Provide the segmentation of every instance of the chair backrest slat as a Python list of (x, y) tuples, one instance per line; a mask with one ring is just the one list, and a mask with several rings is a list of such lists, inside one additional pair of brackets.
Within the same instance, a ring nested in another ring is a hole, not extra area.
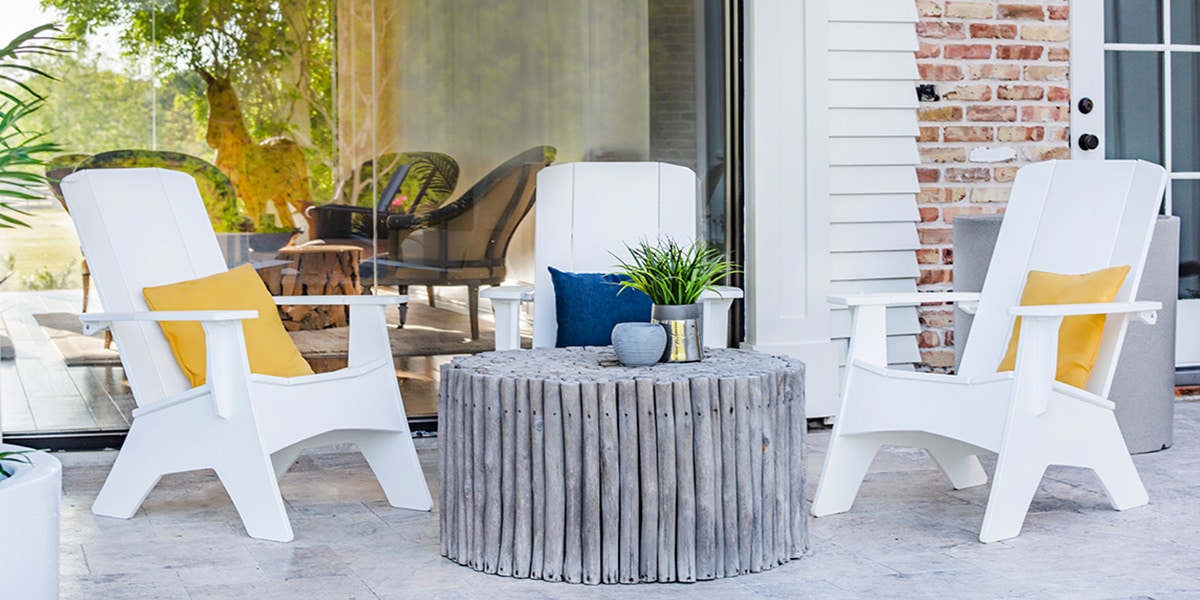
[[(981, 300), (963, 356), (959, 372), (965, 375), (994, 373), (1007, 346), (1013, 323), (1007, 309), (1018, 304), (1028, 271), (1035, 270), (1066, 274), (1080, 274), (1121, 264), (1133, 267), (1114, 301), (1127, 301), (1135, 299), (1166, 180), (1162, 167), (1141, 161), (1051, 161), (1022, 167), (1016, 179), (983, 286)], [(1108, 319), (1103, 343), (1087, 389), (1104, 397), (1112, 380), (1119, 343), (1125, 332), (1125, 319)]]
[(538, 201), (535, 238), (535, 290), (533, 347), (554, 347), (557, 329), (554, 293), (547, 266), (574, 272), (613, 272), (617, 262), (613, 255), (628, 259), (627, 245), (632, 246), (642, 239), (654, 240), (663, 235), (689, 242), (697, 237), (698, 181), (693, 171), (685, 167), (655, 162), (633, 163), (599, 162), (595, 163), (568, 163), (545, 168), (538, 176)]
[[(194, 178), (184, 173), (154, 168), (94, 169), (74, 173), (63, 180), (61, 187), (104, 309), (110, 312), (148, 311), (142, 292), (144, 287), (168, 284), (214, 274), (227, 269)], [(176, 362), (157, 323), (114, 323), (113, 334), (138, 404), (150, 403), (191, 387)]]

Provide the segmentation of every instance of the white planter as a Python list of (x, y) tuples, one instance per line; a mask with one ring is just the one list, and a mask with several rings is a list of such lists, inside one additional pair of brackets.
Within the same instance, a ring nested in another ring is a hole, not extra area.
[[(5, 462), (6, 470), (15, 471), (12, 477), (0, 481), (0, 561), (7, 575), (0, 583), (0, 597), (36, 600), (59, 598), (59, 518), (62, 484), (61, 465), (58, 459), (44, 452), (33, 452), (25, 455), (32, 461), (32, 465), (10, 462)], [(0, 444), (0, 452), (26, 450), (18, 446)]]

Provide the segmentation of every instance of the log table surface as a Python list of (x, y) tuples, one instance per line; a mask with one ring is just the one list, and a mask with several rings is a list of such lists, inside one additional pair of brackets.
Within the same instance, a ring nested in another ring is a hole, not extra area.
[(703, 361), (626, 368), (617, 361), (611, 347), (499, 351), (458, 358), (441, 367), (439, 402), (441, 555), (475, 570), (507, 576), (582, 583), (690, 582), (762, 571), (801, 556), (808, 547), (805, 502), (803, 364), (795, 359), (736, 349), (706, 349)]

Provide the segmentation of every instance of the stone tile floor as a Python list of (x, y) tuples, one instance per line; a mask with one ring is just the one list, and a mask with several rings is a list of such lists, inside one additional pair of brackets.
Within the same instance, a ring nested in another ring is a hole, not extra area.
[[(663, 598), (701, 595), (706, 598), (1060, 598), (1065, 599), (1200, 598), (1200, 402), (1177, 403), (1175, 445), (1166, 451), (1134, 456), (1151, 498), (1150, 505), (1122, 512), (1112, 510), (1091, 471), (1052, 467), (1034, 499), (1021, 537), (984, 546), (976, 540), (989, 486), (954, 492), (922, 451), (889, 448), (879, 455), (851, 513), (811, 520), (810, 550), (804, 557), (766, 572), (696, 584), (653, 584), (592, 587), (511, 579), (478, 573), (439, 557), (437, 513), (418, 513), (388, 507), (359, 453), (333, 450), (307, 453), (281, 481), (297, 539), (287, 544), (248, 539), (218, 480), (208, 471), (164, 477), (132, 520), (94, 517), (88, 509), (115, 455), (111, 452), (59, 454), (65, 464), (62, 545), (62, 597), (66, 599), (270, 599), (485, 598), (489, 600), (555, 598)], [(815, 430), (809, 437), (808, 487), (810, 498), (830, 434)], [(436, 439), (417, 441), (426, 473), (436, 496)]]

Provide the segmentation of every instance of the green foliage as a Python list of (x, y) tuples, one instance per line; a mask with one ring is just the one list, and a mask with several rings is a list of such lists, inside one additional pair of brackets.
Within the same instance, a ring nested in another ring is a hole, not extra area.
[(5, 267), (5, 272), (0, 277), (0, 285), (2, 285), (10, 279), (15, 273), (16, 256), (11, 255), (2, 255), (3, 257), (0, 261), (4, 263)]
[(725, 260), (721, 251), (702, 241), (696, 241), (688, 245), (682, 245), (670, 237), (665, 237), (656, 246), (643, 239), (634, 247), (626, 246), (632, 258), (627, 262), (618, 257), (619, 267), (618, 272), (628, 276), (630, 280), (621, 282), (622, 287), (639, 290), (647, 294), (656, 305), (685, 305), (697, 302), (701, 293), (718, 285), (729, 275), (741, 272), (735, 263)]
[[(60, 78), (46, 85), (48, 94), (45, 109), (30, 118), (30, 124), (68, 152), (92, 154), (118, 149), (159, 147), (211, 160), (213, 151), (204, 141), (204, 86), (198, 75), (191, 72), (173, 73), (162, 76), (156, 90), (150, 78), (110, 70), (102, 64), (102, 58), (80, 41), (75, 44), (74, 51), (58, 56), (36, 58), (33, 63), (43, 69), (57, 74)], [(154, 114), (158, 121), (152, 124)]]
[(4, 466), (3, 462), (13, 462), (22, 463), (28, 465), (32, 465), (31, 459), (24, 455), (33, 451), (31, 450), (24, 450), (20, 451), (10, 451), (0, 452), (0, 479), (11, 477), (14, 473)]
[[(359, 169), (357, 175), (347, 181), (340, 194), (341, 201), (346, 204), (375, 208), (377, 195), (381, 193), (396, 169), (403, 165), (410, 165), (410, 170), (396, 195), (406, 199), (391, 212), (413, 213), (438, 207), (450, 198), (457, 185), (459, 172), (458, 162), (448, 155), (436, 152), (416, 151), (412, 152), (383, 154), (378, 161), (367, 161)], [(372, 179), (376, 177), (376, 162), (380, 165), (379, 173), (372, 186)]]
[(68, 289), (77, 287), (78, 272), (75, 260), (71, 260), (66, 266), (59, 270), (55, 271), (45, 267), (38, 268), (31, 274), (26, 276), (21, 280), (26, 290), (45, 290)]
[[(27, 200), (39, 198), (47, 180), (38, 168), (44, 163), (42, 157), (58, 151), (58, 146), (45, 139), (44, 134), (36, 133), (23, 125), (44, 106), (45, 98), (31, 86), (34, 79), (49, 77), (45, 72), (29, 64), (28, 57), (59, 53), (57, 25), (46, 24), (20, 34), (0, 50), (0, 82), (6, 85), (0, 92), (0, 199)], [(0, 229), (29, 225), (12, 214), (26, 216), (30, 214), (0, 200)]]
[[(165, 126), (171, 136), (159, 146), (211, 159), (210, 151), (183, 145), (182, 140), (203, 145), (204, 120), (207, 108), (197, 73), (202, 69), (218, 78), (230, 78), (237, 93), (248, 130), (257, 142), (282, 134), (298, 142), (306, 155), (313, 195), (318, 198), (332, 198), (334, 154), (333, 0), (74, 0), (43, 0), (42, 5), (56, 9), (65, 16), (67, 33), (79, 38), (107, 27), (119, 28), (121, 49), (130, 57), (155, 57), (154, 71), (164, 84), (159, 90), (160, 111), (165, 109), (167, 122), (160, 118), (158, 126), (161, 135)], [(115, 144), (97, 150), (151, 146), (143, 142)], [(170, 120), (191, 112), (191, 119)], [(165, 108), (163, 94), (169, 96), (170, 106)], [(144, 107), (134, 114), (147, 115)], [(149, 131), (148, 126), (133, 131)]]

